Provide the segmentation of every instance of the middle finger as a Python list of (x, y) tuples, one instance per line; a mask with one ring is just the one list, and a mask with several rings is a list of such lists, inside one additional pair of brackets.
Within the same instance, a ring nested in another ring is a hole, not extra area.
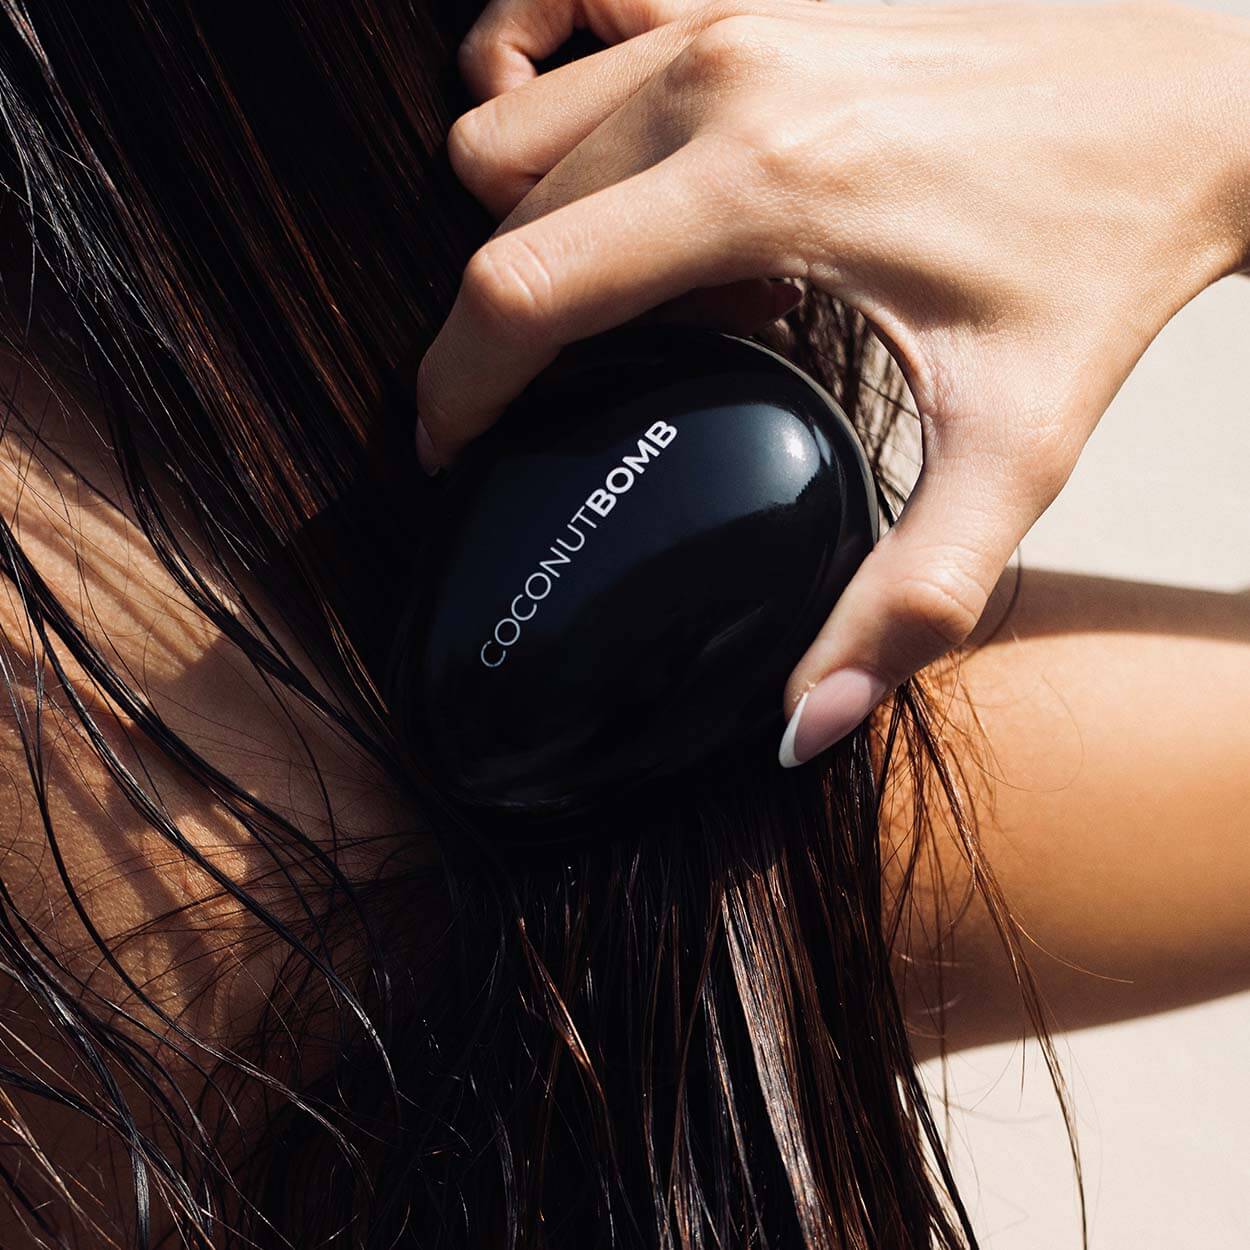
[[(474, 108), (457, 120), (448, 137), (449, 154), (454, 170), (466, 187), (498, 218), (505, 218), (539, 181), (608, 117), (622, 106), (708, 27), (730, 14), (730, 6), (717, 4), (551, 71)], [(736, 14), (765, 9), (767, 0), (755, 5), (746, 0), (731, 7)]]

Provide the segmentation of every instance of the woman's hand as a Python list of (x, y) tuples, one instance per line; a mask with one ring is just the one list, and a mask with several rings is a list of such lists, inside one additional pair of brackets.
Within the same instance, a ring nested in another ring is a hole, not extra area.
[[(427, 466), (450, 460), (565, 346), (700, 288), (758, 289), (760, 278), (792, 277), (816, 284), (865, 314), (903, 368), (922, 418), (924, 471), (901, 517), (865, 562), (787, 684), (783, 763), (801, 763), (847, 732), (897, 683), (968, 636), (1014, 547), (1064, 484), (1089, 434), (1137, 359), (1167, 319), (1207, 284), (1246, 265), (1250, 234), (1250, 27), (1230, 18), (1151, 3), (1099, 7), (835, 7), (803, 0), (753, 0), (712, 6), (669, 0), (495, 0), (462, 48), (463, 72), (486, 102), (456, 122), (449, 143), (457, 174), (504, 222), (469, 264), (453, 312), (420, 367), (418, 440)], [(579, 14), (610, 48), (536, 78), (531, 64), (563, 43)]]

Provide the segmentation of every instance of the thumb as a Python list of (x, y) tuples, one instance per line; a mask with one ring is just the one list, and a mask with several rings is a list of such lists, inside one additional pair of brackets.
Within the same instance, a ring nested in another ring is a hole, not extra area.
[(899, 519), (866, 558), (786, 684), (785, 705), (789, 718), (778, 754), (784, 768), (802, 764), (844, 737), (893, 689), (916, 671), (967, 639), (982, 614), (989, 595), (1021, 538), (1054, 496), (1042, 498), (1035, 483), (1005, 482), (1003, 460), (972, 456), (947, 464), (928, 462)]

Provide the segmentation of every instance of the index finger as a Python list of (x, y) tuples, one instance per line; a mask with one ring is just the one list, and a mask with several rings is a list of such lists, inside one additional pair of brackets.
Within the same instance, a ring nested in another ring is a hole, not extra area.
[[(650, 168), (494, 237), (471, 259), (449, 317), (420, 364), (417, 381), (418, 451), (428, 472), (452, 460), (464, 445), (491, 426), (509, 402), (569, 343), (608, 330), (696, 288), (719, 286), (770, 272), (727, 184), (717, 191), (696, 175), (704, 159), (697, 139)], [(689, 229), (692, 220), (701, 224), (692, 238)]]
[(536, 77), (535, 63), (555, 53), (579, 26), (587, 26), (598, 39), (607, 44), (617, 43), (672, 21), (682, 14), (704, 6), (705, 0), (492, 0), (467, 34), (459, 52), (459, 67), (470, 89), (479, 99), (486, 100)]

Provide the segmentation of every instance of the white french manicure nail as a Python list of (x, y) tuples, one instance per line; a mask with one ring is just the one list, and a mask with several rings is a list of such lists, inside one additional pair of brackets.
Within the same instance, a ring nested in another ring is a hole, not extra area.
[(797, 766), (802, 762), (795, 756), (794, 745), (798, 730), (801, 714), (809, 696), (810, 691), (804, 693), (789, 720), (787, 724), (780, 744), (778, 757), (780, 765), (784, 768), (792, 768)]
[(786, 729), (779, 758), (784, 767), (793, 767), (804, 763), (840, 740), (861, 723), (888, 692), (887, 684), (874, 674), (855, 668), (843, 668), (824, 678), (807, 692)]

